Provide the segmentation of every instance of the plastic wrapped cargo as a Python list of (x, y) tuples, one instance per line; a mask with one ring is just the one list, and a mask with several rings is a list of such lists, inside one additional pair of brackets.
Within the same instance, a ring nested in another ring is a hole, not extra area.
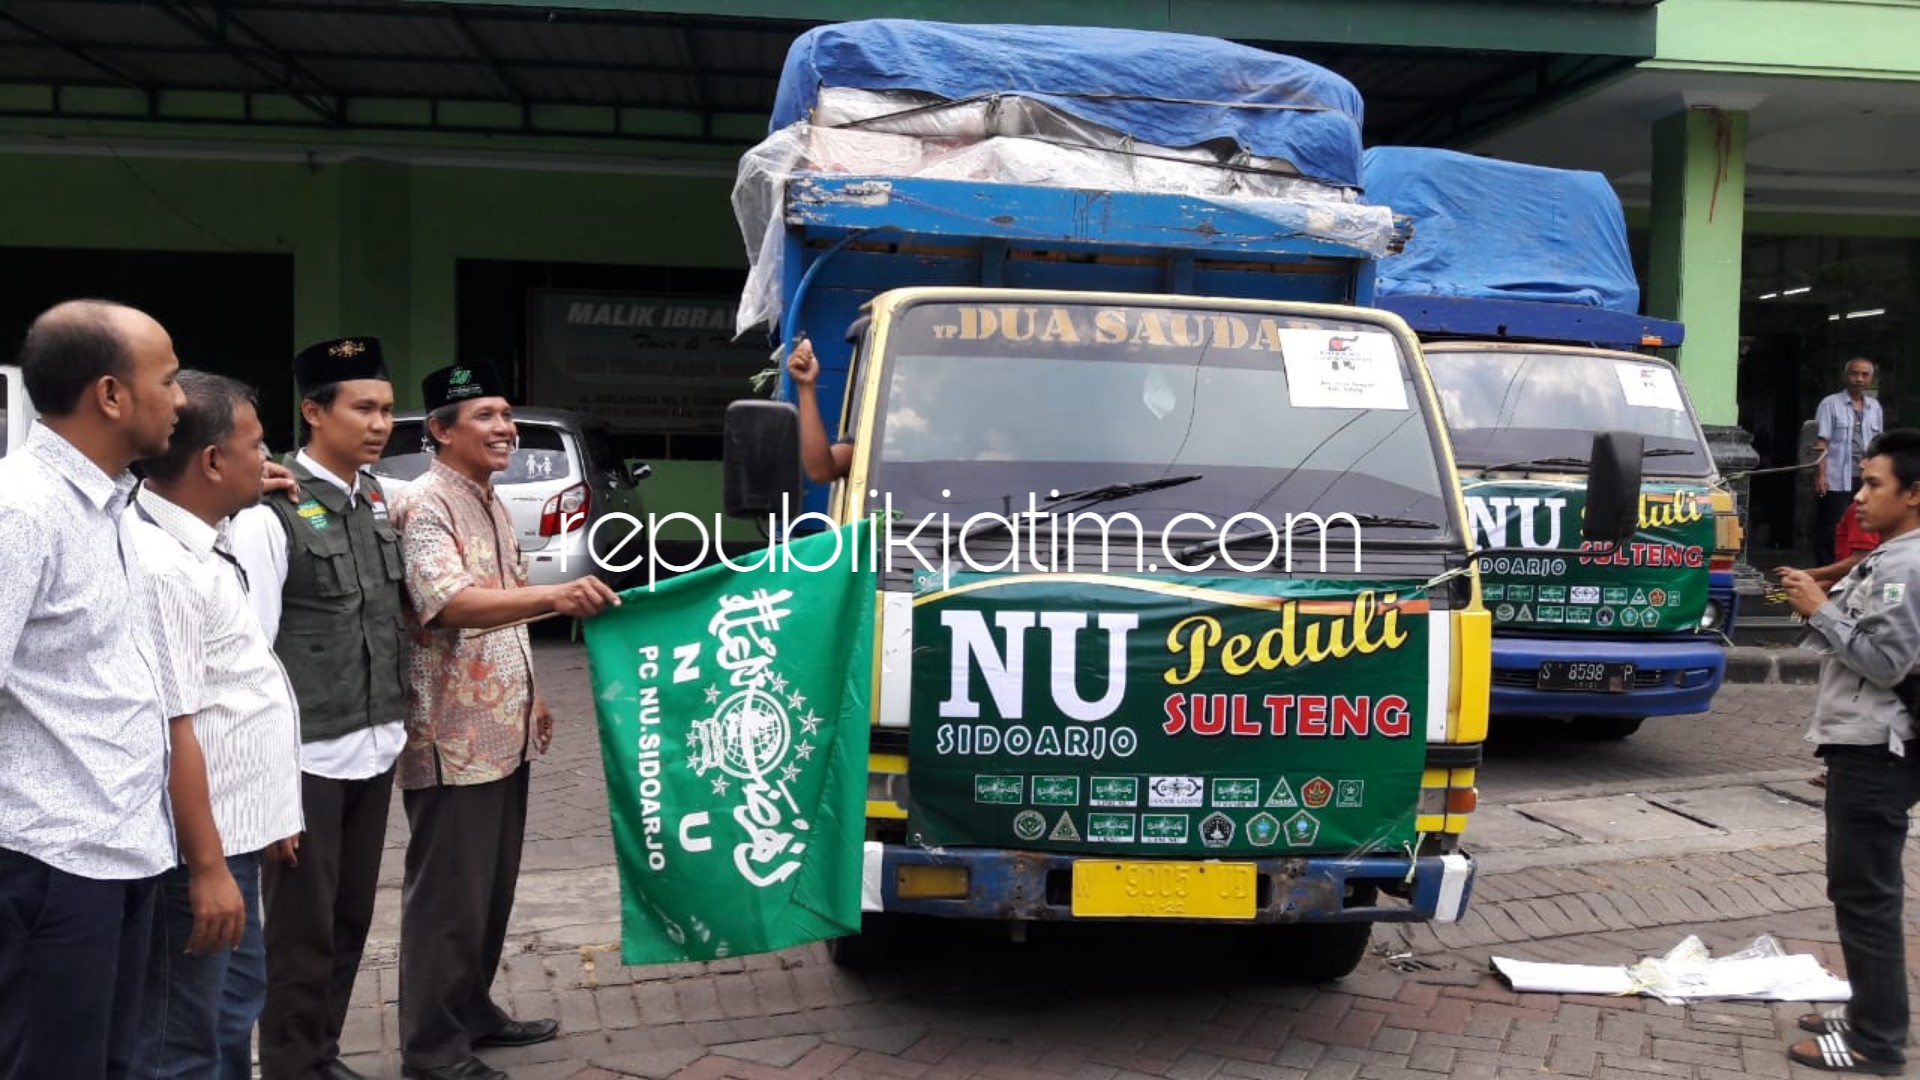
[(1274, 235), (1306, 237), (1345, 245), (1377, 257), (1387, 253), (1395, 235), (1392, 212), (1360, 202), (1352, 191), (1294, 177), (1279, 176), (1206, 161), (1059, 144), (1031, 138), (995, 135), (976, 142), (874, 132), (855, 128), (826, 128), (800, 123), (776, 132), (742, 157), (732, 199), (751, 265), (737, 314), (736, 333), (778, 321), (781, 307), (780, 283), (784, 256), (784, 212), (788, 183), (796, 177), (821, 174), (952, 180), (1113, 191), (1173, 193), (1201, 198), (1272, 222)]
[(803, 121), (822, 127), (834, 122), (817, 114), (822, 89), (839, 87), (875, 91), (907, 91), (954, 103), (1011, 94), (1154, 146), (1179, 147), (1223, 141), (1256, 156), (1284, 161), (1300, 176), (1344, 187), (1360, 187), (1362, 97), (1347, 79), (1305, 61), (1218, 39), (1175, 33), (1092, 27), (952, 24), (902, 19), (876, 19), (817, 27), (800, 36), (789, 50), (770, 122), (770, 133)]
[(1403, 252), (1380, 262), (1376, 286), (1378, 296), (1424, 296), (1552, 302), (1634, 314), (1639, 310), (1639, 291), (1629, 249), (1623, 208), (1609, 182), (1599, 173), (1539, 167), (1435, 149), (1380, 147), (1365, 152), (1365, 200), (1412, 219), (1412, 235)]

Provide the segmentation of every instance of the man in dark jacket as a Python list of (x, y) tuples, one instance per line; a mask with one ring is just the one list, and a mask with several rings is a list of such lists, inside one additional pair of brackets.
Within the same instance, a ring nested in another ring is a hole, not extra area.
[(294, 359), (304, 445), (291, 464), (302, 499), (273, 498), (234, 519), (234, 549), (250, 580), (250, 598), (292, 682), (300, 706), (302, 790), (306, 827), (292, 862), (269, 862), (262, 875), (268, 986), (260, 1027), (260, 1062), (264, 1080), (348, 1080), (358, 1075), (338, 1060), (340, 1036), (374, 907), (396, 760), (405, 743), (407, 641), (403, 620), (403, 572), (398, 536), (390, 525), (385, 495), (366, 467), (379, 460), (391, 433), (394, 395), (377, 338), (347, 338), (313, 345)]

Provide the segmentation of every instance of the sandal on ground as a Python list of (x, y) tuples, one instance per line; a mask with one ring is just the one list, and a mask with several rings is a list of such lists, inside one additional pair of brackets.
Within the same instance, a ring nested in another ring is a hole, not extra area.
[(1814, 786), (1823, 788), (1826, 787), (1827, 781), (1826, 773), (1822, 773), (1808, 778), (1807, 782)]
[(1846, 1017), (1846, 1008), (1844, 1004), (1822, 1009), (1816, 1012), (1804, 1014), (1798, 1018), (1797, 1024), (1800, 1029), (1814, 1034), (1843, 1034), (1850, 1031), (1850, 1024)]
[(1824, 1071), (1849, 1072), (1889, 1076), (1904, 1075), (1906, 1063), (1875, 1060), (1862, 1057), (1848, 1045), (1844, 1036), (1836, 1033), (1822, 1034), (1817, 1039), (1795, 1044), (1788, 1049), (1787, 1055), (1793, 1062)]

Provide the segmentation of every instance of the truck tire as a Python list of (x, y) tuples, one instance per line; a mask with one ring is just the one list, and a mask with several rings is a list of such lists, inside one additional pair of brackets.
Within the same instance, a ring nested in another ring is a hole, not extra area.
[(882, 914), (868, 913), (862, 916), (861, 930), (857, 933), (827, 940), (827, 949), (830, 960), (837, 966), (849, 970), (869, 970), (883, 965), (891, 953), (895, 936), (893, 923)]
[(1574, 718), (1573, 725), (1575, 732), (1585, 738), (1600, 740), (1614, 740), (1626, 738), (1636, 733), (1644, 721), (1643, 717), (1587, 716)]
[(1270, 958), (1268, 970), (1284, 981), (1300, 983), (1322, 983), (1335, 981), (1352, 973), (1366, 954), (1371, 938), (1372, 922), (1343, 922), (1295, 925), (1267, 928), (1263, 931), (1269, 938), (1265, 947), (1265, 955)]

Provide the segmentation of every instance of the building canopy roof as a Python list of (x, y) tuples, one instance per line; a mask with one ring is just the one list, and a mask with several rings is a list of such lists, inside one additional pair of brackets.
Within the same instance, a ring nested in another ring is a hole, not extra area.
[[(12, 0), (0, 9), (0, 117), (189, 121), (352, 129), (408, 127), (607, 137), (746, 144), (765, 126), (789, 46), (812, 26), (890, 12), (884, 0), (750, 0), (744, 3), (615, 0), (451, 2), (444, 0)], [(1313, 3), (1222, 5), (1170, 0), (1151, 28), (1210, 34), (1318, 63), (1353, 81), (1365, 98), (1368, 143), (1450, 143), (1576, 91), (1652, 55), (1654, 0), (1326, 0)], [(1119, 22), (1135, 10), (1127, 5), (979, 0), (965, 14), (974, 22)], [(397, 101), (421, 107), (400, 115), (384, 107)], [(495, 105), (480, 115), (460, 106)]]

